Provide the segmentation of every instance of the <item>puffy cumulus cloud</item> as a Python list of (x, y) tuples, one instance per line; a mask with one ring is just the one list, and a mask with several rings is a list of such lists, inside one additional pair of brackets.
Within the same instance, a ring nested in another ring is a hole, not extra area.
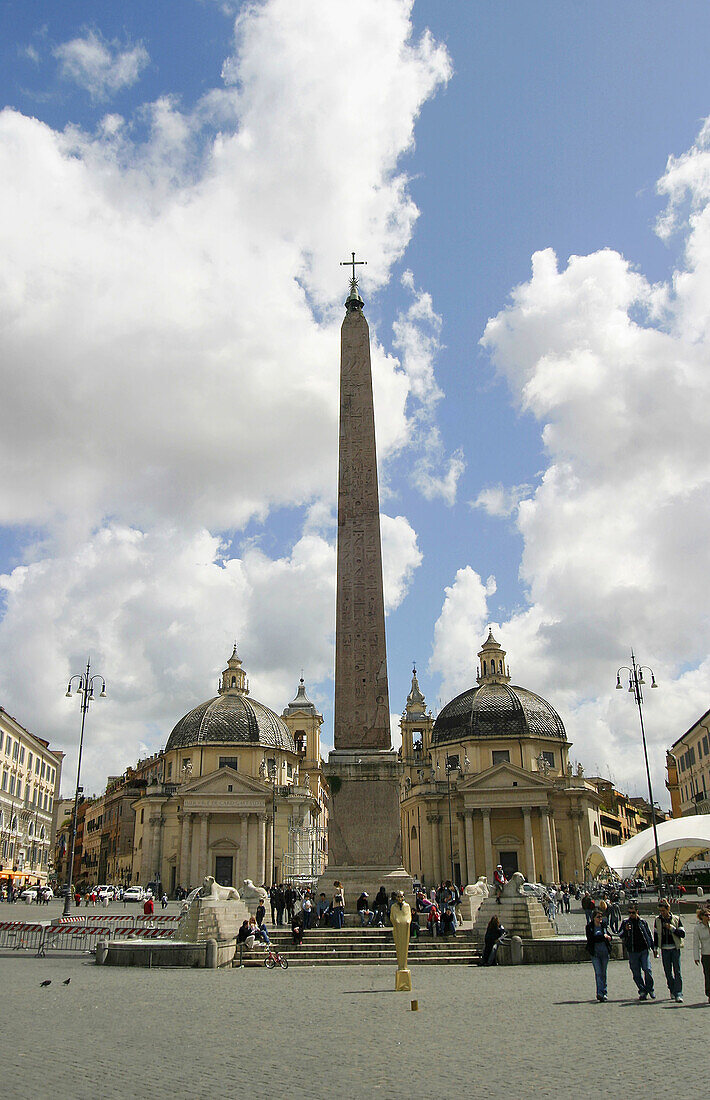
[(90, 29), (82, 36), (61, 44), (52, 50), (59, 63), (61, 76), (86, 89), (95, 100), (102, 100), (114, 93), (135, 84), (150, 58), (144, 45), (140, 43), (123, 48), (117, 40), (109, 42), (94, 30)]
[(252, 546), (236, 558), (227, 558), (221, 540), (205, 530), (181, 531), (165, 527), (146, 532), (115, 524), (101, 528), (78, 550), (22, 566), (0, 578), (7, 609), (0, 625), (0, 693), (25, 724), (69, 752), (67, 786), (71, 778), (79, 730), (78, 716), (63, 695), (62, 687), (72, 673), (83, 670), (88, 653), (95, 671), (106, 677), (108, 698), (92, 706), (86, 746), (86, 781), (100, 787), (104, 775), (122, 771), (143, 749), (158, 750), (181, 714), (215, 693), (219, 675), (236, 637), (253, 694), (278, 712), (294, 696), (301, 667), (311, 684), (331, 677), (335, 562), (333, 545), (316, 535), (303, 535), (287, 556), (274, 561)]
[(496, 591), (495, 579), (491, 577), (484, 583), (478, 573), (469, 565), (458, 570), (452, 585), (446, 587), (442, 610), (435, 625), (433, 651), (429, 666), (429, 673), (440, 678), (440, 698), (444, 703), (470, 686), (475, 680), (478, 648), (485, 637), (485, 629), (488, 622), (488, 600)]
[[(646, 693), (647, 724), (656, 797), (666, 800), (663, 784), (664, 750), (707, 708), (710, 689), (710, 616), (706, 597), (706, 547), (710, 533), (710, 459), (705, 444), (710, 428), (710, 346), (708, 342), (710, 249), (710, 167), (707, 124), (693, 150), (670, 163), (658, 189), (669, 198), (661, 231), (685, 233), (685, 259), (666, 286), (653, 286), (613, 249), (573, 258), (562, 269), (550, 249), (534, 255), (531, 280), (513, 291), (510, 304), (488, 323), (483, 341), (519, 406), (533, 414), (540, 423), (548, 461), (538, 488), (517, 506), (517, 524), (524, 541), (521, 572), (529, 604), (500, 626), (500, 642), (508, 648), (513, 679), (548, 697), (562, 713), (576, 752), (588, 768), (612, 771), (619, 781), (642, 794), (645, 784), (637, 711), (627, 693), (613, 691), (617, 666), (629, 663), (631, 646), (655, 670), (660, 690)], [(445, 602), (435, 643), (433, 666), (445, 670), (452, 637), (466, 635), (471, 616), (466, 601), (458, 599), (458, 577)], [(481, 586), (471, 576), (466, 583), (481, 600)]]
[(381, 513), (381, 528), (385, 608), (387, 613), (394, 611), (400, 604), (406, 595), (413, 573), (421, 564), (423, 557), (418, 547), (416, 533), (404, 516), (391, 517)]
[[(91, 135), (70, 126), (62, 133), (8, 109), (0, 115), (0, 238), (5, 258), (0, 284), (3, 359), (12, 365), (4, 397), (6, 421), (15, 427), (0, 440), (0, 459), (10, 472), (0, 497), (0, 522), (56, 523), (66, 513), (95, 523), (108, 514), (140, 526), (180, 515), (213, 528), (234, 527), (281, 504), (308, 503), (333, 493), (337, 429), (337, 359), (342, 242), (357, 241), (371, 256), (364, 287), (381, 285), (409, 240), (416, 212), (397, 162), (412, 146), (414, 121), (422, 104), (449, 75), (448, 55), (427, 36), (414, 40), (406, 0), (365, 0), (343, 36), (345, 3), (298, 4), (270, 0), (246, 7), (236, 22), (235, 51), (227, 67), (234, 84), (208, 93), (189, 114), (168, 96), (144, 108), (149, 137), (136, 145), (130, 122), (109, 114)], [(381, 458), (408, 438), (406, 401), (417, 403), (409, 375), (375, 343), (373, 361)], [(349, 76), (355, 64), (368, 75), (355, 89)]]

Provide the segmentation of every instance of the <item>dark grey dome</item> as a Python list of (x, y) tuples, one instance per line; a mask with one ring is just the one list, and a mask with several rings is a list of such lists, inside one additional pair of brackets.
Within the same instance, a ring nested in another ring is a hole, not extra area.
[(226, 692), (203, 703), (187, 714), (176, 724), (167, 742), (166, 751), (206, 744), (259, 744), (265, 747), (296, 751), (293, 738), (288, 728), (279, 716), (261, 703), (237, 692)]
[(540, 737), (566, 741), (566, 733), (561, 718), (548, 702), (532, 692), (520, 687), (501, 682), (485, 682), (464, 692), (443, 707), (433, 726), (432, 739), (433, 743), (450, 742), (469, 738)]

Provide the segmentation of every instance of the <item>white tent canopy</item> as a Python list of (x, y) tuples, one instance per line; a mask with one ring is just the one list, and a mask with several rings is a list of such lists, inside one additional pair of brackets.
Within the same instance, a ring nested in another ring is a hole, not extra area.
[[(710, 813), (671, 819), (657, 824), (658, 841), (662, 867), (665, 873), (678, 874), (688, 860), (697, 858), (710, 849)], [(592, 876), (596, 876), (605, 864), (622, 879), (633, 876), (637, 868), (655, 856), (653, 828), (648, 828), (619, 845), (607, 847), (594, 844), (588, 849), (586, 860)]]

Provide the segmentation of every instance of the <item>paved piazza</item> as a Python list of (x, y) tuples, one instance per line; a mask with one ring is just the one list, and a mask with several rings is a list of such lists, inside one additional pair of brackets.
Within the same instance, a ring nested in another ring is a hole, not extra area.
[[(629, 1098), (661, 1094), (706, 1095), (710, 1087), (710, 1061), (707, 1055), (710, 1008), (703, 998), (701, 973), (684, 951), (685, 1005), (668, 1001), (659, 962), (654, 967), (660, 1000), (638, 1004), (627, 963), (609, 965), (610, 1003), (596, 1003), (592, 965), (491, 968), (430, 966), (413, 969), (414, 993), (393, 993), (394, 968), (369, 966), (210, 971), (98, 968), (88, 958), (53, 956), (42, 960), (5, 950), (1, 952), (3, 1014), (0, 1069), (4, 1095), (15, 1097), (231, 1096), (346, 1097), (436, 1095), (577, 1097), (583, 1092), (609, 1092)], [(419, 1012), (409, 1010), (412, 996), (419, 1000)]]

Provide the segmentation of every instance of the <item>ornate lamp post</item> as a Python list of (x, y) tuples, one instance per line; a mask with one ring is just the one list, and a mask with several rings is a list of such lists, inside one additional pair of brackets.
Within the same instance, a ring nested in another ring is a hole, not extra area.
[(74, 691), (81, 696), (81, 728), (78, 758), (76, 787), (70, 835), (70, 841), (64, 904), (64, 916), (68, 916), (70, 912), (73, 865), (77, 825), (79, 795), (83, 789), (80, 785), (80, 776), (86, 715), (90, 704), (94, 697), (94, 680), (101, 680), (101, 690), (99, 698), (106, 698), (106, 685), (103, 677), (96, 675), (90, 676), (90, 663), (88, 659), (86, 669), (83, 675), (75, 675), (70, 678), (66, 694), (67, 699), (71, 697), (73, 681), (79, 681)]
[(638, 708), (644, 755), (652, 820), (658, 881), (659, 896), (664, 894), (664, 881), (657, 832), (657, 824), (645, 733), (643, 714), (643, 697), (641, 688), (645, 683), (643, 674), (645, 670), (651, 674), (651, 688), (655, 689), (657, 685), (653, 671), (647, 666), (638, 665), (632, 649), (631, 654), (632, 665), (619, 668), (617, 672), (616, 690), (621, 690), (622, 686), (620, 676), (622, 670), (629, 673), (629, 682), (628, 691), (634, 695)]

